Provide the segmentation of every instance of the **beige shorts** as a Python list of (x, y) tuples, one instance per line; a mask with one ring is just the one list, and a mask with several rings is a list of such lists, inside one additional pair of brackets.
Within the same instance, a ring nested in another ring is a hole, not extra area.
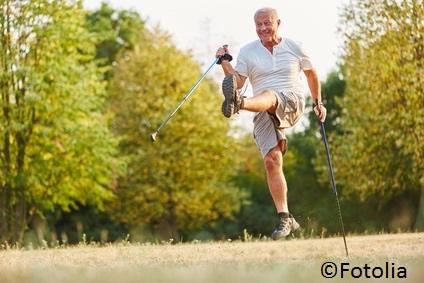
[(284, 130), (285, 128), (289, 128), (296, 124), (303, 114), (305, 106), (305, 100), (301, 94), (290, 92), (282, 92), (280, 93), (275, 93), (277, 97), (278, 101), (276, 112), (276, 117), (272, 116), (266, 111), (257, 113), (253, 120), (254, 124), (254, 138), (263, 158), (267, 155), (269, 151), (278, 145), (279, 141), (286, 138)]

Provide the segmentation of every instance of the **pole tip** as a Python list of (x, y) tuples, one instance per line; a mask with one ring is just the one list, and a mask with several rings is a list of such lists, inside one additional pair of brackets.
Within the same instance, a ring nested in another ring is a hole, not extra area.
[(157, 133), (156, 132), (152, 134), (151, 133), (150, 138), (151, 142), (155, 142), (156, 140), (156, 135)]

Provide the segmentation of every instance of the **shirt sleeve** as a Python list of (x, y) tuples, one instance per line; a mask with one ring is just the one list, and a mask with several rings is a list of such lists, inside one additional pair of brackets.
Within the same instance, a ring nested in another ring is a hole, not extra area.
[(248, 70), (246, 58), (245, 53), (242, 48), (239, 53), (237, 57), (237, 62), (235, 67), (234, 68), (235, 71), (240, 75), (246, 77), (248, 77)]
[(299, 47), (300, 49), (300, 57), (301, 59), (300, 66), (302, 70), (309, 70), (314, 68), (313, 64), (308, 52), (304, 47), (303, 44), (300, 43)]

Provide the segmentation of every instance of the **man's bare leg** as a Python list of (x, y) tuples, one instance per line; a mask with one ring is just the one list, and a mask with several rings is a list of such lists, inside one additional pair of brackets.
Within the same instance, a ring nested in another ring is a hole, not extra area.
[(267, 90), (259, 94), (259, 95), (244, 99), (244, 104), (242, 109), (245, 110), (253, 112), (259, 112), (266, 111), (272, 115), (275, 115), (275, 111), (278, 104), (278, 101), (276, 95), (277, 95), (274, 91), (268, 90)]
[(267, 173), (267, 179), (270, 192), (272, 197), (274, 201), (275, 206), (278, 213), (283, 212), (289, 213), (288, 207), (287, 196), (287, 185), (285, 177), (283, 171), (283, 153), (286, 147), (286, 140), (281, 140), (278, 145), (274, 148), (265, 156), (264, 161)]
[(271, 236), (273, 240), (278, 240), (283, 238), (300, 227), (300, 226), (289, 212), (287, 196), (287, 185), (283, 170), (283, 155), (286, 149), (286, 140), (281, 140), (276, 147), (275, 147), (265, 156), (264, 161), (267, 173), (268, 186), (278, 213), (278, 218), (275, 231), (273, 232)]
[(222, 104), (222, 112), (225, 117), (229, 118), (236, 113), (241, 109), (252, 112), (258, 112), (267, 111), (271, 115), (275, 115), (275, 112), (278, 105), (277, 93), (271, 90), (266, 90), (260, 94), (249, 98), (242, 98), (237, 88), (236, 78), (233, 74), (228, 74), (224, 79), (222, 85), (222, 89), (225, 99)]

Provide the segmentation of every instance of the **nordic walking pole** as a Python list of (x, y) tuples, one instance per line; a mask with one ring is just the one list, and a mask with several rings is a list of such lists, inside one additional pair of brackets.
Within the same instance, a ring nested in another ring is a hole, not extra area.
[(197, 87), (204, 78), (211, 70), (216, 63), (217, 63), (220, 58), (216, 58), (215, 60), (207, 70), (200, 78), (195, 84), (188, 92), (183, 99), (171, 113), (163, 122), (157, 129), (154, 133), (150, 135), (150, 139), (152, 143), (156, 141), (156, 136), (159, 132), (172, 117), (189, 97), (192, 93)]
[[(324, 123), (320, 121), (322, 133), (326, 151), (327, 160), (328, 164), (333, 188), (333, 192), (335, 196), (338, 212), (339, 219), (343, 237), (345, 248), (347, 258), (348, 256), (348, 249), (346, 241), (345, 231), (342, 216), (337, 190), (332, 166), (329, 151), (328, 146), (325, 129), (324, 127)], [(319, 105), (318, 99), (316, 99), (316, 104)]]

